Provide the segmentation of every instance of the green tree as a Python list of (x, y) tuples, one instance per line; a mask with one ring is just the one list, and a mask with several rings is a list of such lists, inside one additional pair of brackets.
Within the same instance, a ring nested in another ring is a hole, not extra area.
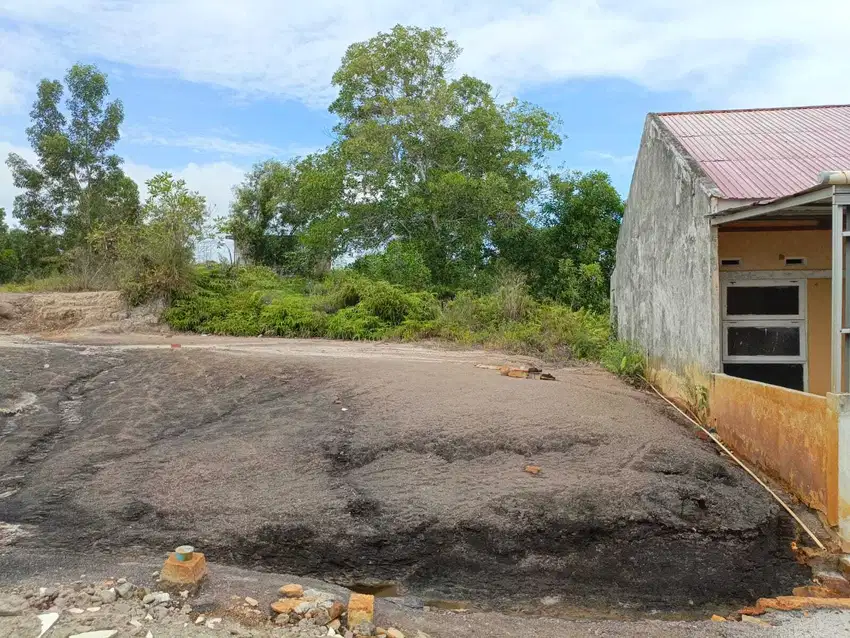
[[(232, 235), (241, 255), (251, 262), (290, 272), (310, 271), (319, 262), (327, 263), (340, 251), (336, 246), (336, 232), (330, 228), (321, 226), (320, 219), (328, 221), (327, 211), (338, 209), (342, 185), (341, 172), (330, 151), (283, 163), (277, 160), (270, 160), (257, 164), (247, 175), (242, 184), (236, 187), (229, 217), (222, 226), (222, 230)], [(311, 221), (317, 222), (309, 243), (301, 242), (300, 238)]]
[(94, 66), (77, 64), (70, 69), (65, 78), (68, 94), (62, 110), (61, 103), (65, 89), (59, 81), (42, 80), (38, 87), (37, 98), (30, 114), (32, 122), (26, 133), (38, 159), (35, 167), (14, 152), (6, 159), (16, 187), (25, 191), (16, 197), (13, 212), (27, 230), (60, 234), (66, 247), (82, 244), (90, 232), (98, 227), (137, 222), (140, 211), (137, 186), (121, 169), (122, 159), (111, 152), (119, 138), (119, 129), (124, 117), (122, 102), (118, 101), (107, 102), (108, 92), (107, 77)]
[(533, 173), (546, 152), (560, 145), (560, 138), (554, 130), (555, 118), (539, 108), (514, 100), (502, 105), (495, 100), (490, 85), (467, 75), (451, 80), (451, 69), (461, 49), (442, 30), (395, 26), (392, 31), (350, 46), (332, 80), (340, 94), (329, 108), (340, 120), (335, 128), (336, 140), (328, 152), (327, 166), (340, 179), (324, 181), (337, 187), (338, 204), (329, 200), (315, 210), (307, 240), (319, 229), (349, 250), (379, 249), (396, 239), (418, 250), (437, 284), (456, 284), (473, 275), (483, 264), (492, 229), (519, 217), (539, 186)]
[(607, 308), (610, 279), (614, 264), (616, 241), (623, 211), (623, 202), (606, 173), (599, 171), (585, 173), (575, 172), (548, 176), (548, 187), (543, 195), (539, 210), (531, 219), (518, 220), (515, 224), (498, 228), (493, 239), (499, 258), (525, 274), (533, 292), (539, 296), (552, 298), (575, 308), (582, 307), (598, 310)]
[(190, 191), (183, 180), (176, 180), (168, 172), (157, 175), (147, 182), (149, 195), (142, 211), (142, 223), (136, 226), (126, 226), (121, 229), (119, 240), (119, 284), (130, 302), (136, 304), (151, 298), (162, 298), (169, 300), (177, 294), (187, 291), (191, 285), (194, 250), (197, 240), (203, 237), (207, 207), (205, 198), (195, 191)]

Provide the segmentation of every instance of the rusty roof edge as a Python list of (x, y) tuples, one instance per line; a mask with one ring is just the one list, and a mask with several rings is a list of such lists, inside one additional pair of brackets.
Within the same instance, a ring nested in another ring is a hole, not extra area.
[(749, 201), (745, 204), (738, 206), (732, 206), (719, 210), (714, 211), (705, 217), (720, 217), (732, 213), (737, 213), (748, 210), (752, 210), (779, 203), (822, 190), (827, 191), (833, 187), (829, 184), (820, 183), (813, 186), (791, 194), (773, 198), (763, 199), (755, 202)]
[(685, 148), (677, 136), (666, 124), (659, 113), (649, 113), (647, 118), (656, 124), (663, 141), (678, 157), (687, 167), (701, 190), (710, 198), (726, 199), (722, 192), (700, 164)]
[(825, 105), (810, 105), (783, 107), (746, 108), (734, 109), (713, 109), (693, 111), (683, 111), (661, 112), (653, 113), (650, 115), (656, 115), (660, 117), (707, 114), (734, 113), (759, 112), (788, 111), (822, 109), (845, 108), (850, 107), (850, 104), (827, 104)]

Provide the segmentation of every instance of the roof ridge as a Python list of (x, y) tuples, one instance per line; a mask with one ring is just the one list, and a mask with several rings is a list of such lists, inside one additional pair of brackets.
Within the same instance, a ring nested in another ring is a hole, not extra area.
[(652, 114), (662, 117), (682, 115), (714, 114), (725, 113), (760, 112), (789, 111), (819, 109), (850, 108), (850, 104), (829, 104), (827, 105), (810, 105), (783, 107), (748, 108), (732, 109), (715, 109), (691, 111), (686, 111), (658, 112)]

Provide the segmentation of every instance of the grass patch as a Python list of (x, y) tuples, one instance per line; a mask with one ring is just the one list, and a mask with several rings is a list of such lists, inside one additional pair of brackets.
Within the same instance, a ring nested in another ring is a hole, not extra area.
[(383, 280), (373, 280), (353, 270), (336, 271), (317, 281), (278, 276), (271, 270), (260, 267), (232, 268), (209, 265), (196, 268), (194, 291), (176, 299), (164, 315), (165, 321), (176, 330), (212, 334), (248, 336), (313, 337), (354, 340), (392, 339), (410, 341), (437, 339), (469, 346), (482, 346), (535, 356), (551, 361), (584, 360), (600, 361), (612, 372), (632, 379), (643, 373), (643, 355), (630, 345), (612, 340), (607, 315), (534, 300), (520, 281), (507, 281), (490, 293), (482, 295), (467, 291), (458, 292), (453, 299), (441, 301), (431, 292), (412, 292)]

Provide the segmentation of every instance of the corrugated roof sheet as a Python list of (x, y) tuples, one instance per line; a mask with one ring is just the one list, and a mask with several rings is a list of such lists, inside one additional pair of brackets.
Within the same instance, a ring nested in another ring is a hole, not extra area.
[(766, 199), (790, 195), (815, 185), (820, 171), (850, 169), (850, 105), (658, 114), (660, 119), (713, 181), (727, 199)]

